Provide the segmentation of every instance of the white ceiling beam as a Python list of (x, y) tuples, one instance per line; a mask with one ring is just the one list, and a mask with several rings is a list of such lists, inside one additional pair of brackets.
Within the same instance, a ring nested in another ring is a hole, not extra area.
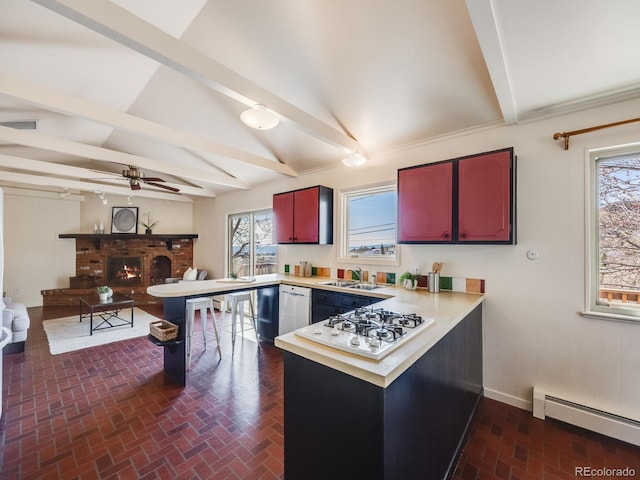
[[(0, 168), (38, 172), (40, 174), (71, 177), (82, 179), (96, 179), (95, 176), (100, 174), (94, 170), (54, 163), (30, 159), (3, 154), (0, 154)], [(210, 197), (216, 197), (215, 193), (199, 187), (194, 187), (170, 183), (163, 184), (180, 189), (180, 194)], [(114, 176), (110, 178), (108, 177), (98, 180), (101, 182), (126, 184), (121, 180), (123, 177)], [(134, 194), (141, 196), (148, 191), (160, 193), (165, 193), (150, 186), (134, 192), (143, 192)], [(87, 187), (81, 189), (86, 190), (94, 190), (95, 183), (89, 182)], [(123, 190), (133, 194), (126, 186)], [(170, 199), (175, 199), (176, 194), (171, 194)]]
[(67, 115), (76, 116), (148, 137), (155, 140), (198, 151), (202, 151), (220, 155), (261, 168), (290, 176), (296, 177), (297, 173), (287, 165), (218, 143), (211, 140), (109, 108), (101, 105), (45, 88), (25, 81), (0, 74), (0, 92), (15, 98)]
[(355, 139), (317, 119), (274, 94), (215, 61), (202, 53), (107, 0), (93, 0), (89, 3), (85, 0), (31, 0), (146, 56), (246, 105), (261, 104), (292, 122), (303, 131), (344, 151), (366, 153)]
[(71, 141), (49, 136), (33, 131), (18, 130), (13, 128), (0, 126), (0, 141), (71, 155), (78, 157), (105, 161), (125, 165), (134, 165), (138, 167), (189, 179), (243, 189), (249, 188), (246, 184), (233, 177), (170, 164), (166, 162), (86, 144)]
[(515, 124), (518, 120), (518, 114), (509, 76), (508, 68), (492, 0), (466, 0), (466, 4), (481, 48), (504, 119), (506, 124)]
[(46, 187), (52, 187), (69, 188), (87, 191), (97, 191), (119, 195), (126, 196), (130, 195), (140, 197), (153, 198), (181, 202), (192, 203), (193, 201), (188, 197), (178, 195), (147, 190), (141, 190), (133, 192), (129, 189), (96, 183), (77, 181), (65, 179), (13, 172), (0, 171), (0, 181), (22, 184), (35, 185)]

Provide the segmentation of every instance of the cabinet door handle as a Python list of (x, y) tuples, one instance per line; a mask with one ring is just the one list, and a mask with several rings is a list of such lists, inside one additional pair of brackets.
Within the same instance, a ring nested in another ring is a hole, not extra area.
[(465, 238), (467, 238), (467, 233), (464, 232), (460, 234), (460, 237), (464, 239)]
[(442, 234), (442, 238), (448, 239), (449, 237), (450, 239), (450, 235), (449, 232), (445, 232)]

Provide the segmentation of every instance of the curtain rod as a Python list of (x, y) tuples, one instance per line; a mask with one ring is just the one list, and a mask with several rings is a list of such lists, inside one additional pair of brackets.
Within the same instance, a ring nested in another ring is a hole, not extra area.
[(640, 118), (631, 119), (617, 122), (592, 127), (566, 132), (558, 132), (553, 135), (553, 140), (559, 140), (560, 138), (564, 138), (564, 150), (569, 150), (569, 138), (574, 135), (588, 133), (602, 129), (633, 123), (640, 122)]

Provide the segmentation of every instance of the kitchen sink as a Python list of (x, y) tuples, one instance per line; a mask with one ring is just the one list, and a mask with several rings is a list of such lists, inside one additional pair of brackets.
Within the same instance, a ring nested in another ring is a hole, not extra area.
[(358, 284), (353, 284), (348, 286), (348, 288), (358, 289), (363, 290), (373, 290), (381, 287), (380, 286), (380, 285), (368, 283), (356, 283)]
[(341, 287), (349, 287), (356, 286), (356, 283), (353, 281), (323, 281), (321, 282), (317, 282), (318, 285), (323, 285)]

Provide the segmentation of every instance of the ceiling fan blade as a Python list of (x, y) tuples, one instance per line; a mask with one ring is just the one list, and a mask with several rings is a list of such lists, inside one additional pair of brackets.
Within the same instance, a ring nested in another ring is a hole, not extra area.
[(141, 180), (146, 183), (147, 182), (151, 181), (154, 182), (165, 182), (165, 180), (160, 178), (150, 177), (141, 177)]
[(174, 192), (176, 193), (180, 191), (179, 189), (169, 186), (156, 183), (152, 181), (146, 181), (145, 183)]

